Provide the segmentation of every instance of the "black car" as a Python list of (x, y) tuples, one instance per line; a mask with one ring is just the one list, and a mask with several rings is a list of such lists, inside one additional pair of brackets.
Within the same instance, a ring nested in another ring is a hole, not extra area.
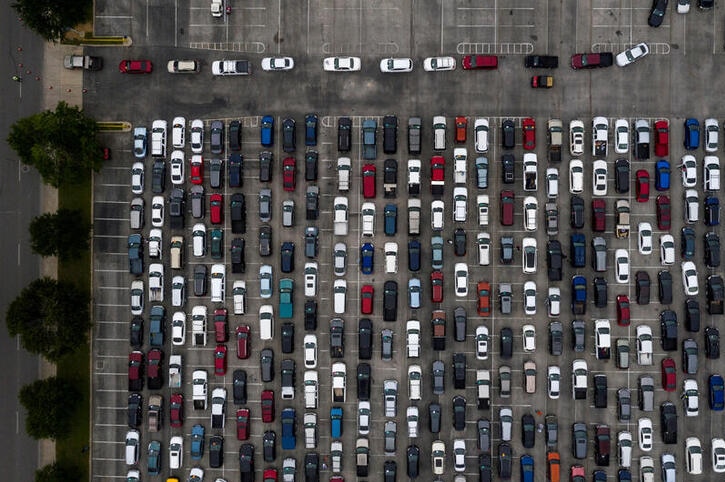
[(515, 182), (515, 157), (511, 154), (503, 154), (501, 158), (502, 164), (502, 180), (504, 184), (511, 184)]
[(130, 428), (136, 429), (141, 425), (142, 421), (142, 410), (143, 400), (141, 394), (137, 393), (131, 393), (128, 398), (128, 419), (127, 423)]
[(396, 321), (397, 317), (398, 291), (398, 285), (396, 281), (389, 280), (384, 283), (383, 310), (383, 321)]
[(704, 239), (705, 262), (708, 267), (713, 268), (720, 266), (720, 242), (719, 235), (714, 232), (709, 232), (705, 234)]
[(352, 122), (350, 118), (346, 117), (340, 117), (338, 120), (338, 151), (343, 152), (349, 152), (351, 149), (351, 136)]
[(197, 264), (194, 268), (193, 276), (194, 296), (205, 296), (207, 289), (207, 269), (206, 265), (201, 264)]
[(270, 182), (272, 177), (272, 166), (273, 154), (268, 151), (262, 151), (259, 156), (259, 180), (262, 182)]
[(562, 281), (562, 272), (563, 256), (561, 243), (557, 240), (552, 240), (547, 243), (547, 272), (549, 281)]
[(373, 342), (372, 327), (372, 323), (370, 319), (366, 318), (359, 319), (358, 328), (358, 355), (359, 359), (369, 360), (372, 356), (372, 346)]
[(153, 161), (152, 172), (152, 178), (151, 187), (152, 193), (159, 194), (164, 192), (165, 188), (166, 168), (166, 162), (162, 159), (157, 159)]
[(234, 120), (229, 123), (228, 129), (228, 137), (229, 149), (233, 151), (241, 151), (241, 124), (239, 120)]
[(615, 163), (615, 189), (617, 193), (625, 193), (629, 192), (630, 186), (630, 162), (626, 159), (617, 159)]
[(269, 382), (273, 381), (274, 377), (274, 353), (272, 349), (266, 348), (261, 351), (260, 355), (261, 377), (263, 382)]
[(659, 285), (658, 290), (659, 296), (659, 300), (661, 304), (671, 304), (673, 295), (673, 280), (672, 276), (670, 272), (666, 270), (663, 270), (658, 273), (658, 283)]
[(412, 445), (407, 448), (406, 452), (407, 468), (407, 473), (408, 477), (413, 478), (418, 477), (419, 473), (420, 449), (416, 445)]
[(305, 155), (305, 181), (316, 181), (318, 177), (318, 158), (319, 156), (317, 151), (308, 151)]
[(481, 453), (479, 456), (479, 482), (492, 482), (492, 468), (491, 455), (488, 453)]
[(648, 25), (652, 27), (658, 27), (662, 24), (664, 16), (667, 10), (668, 0), (653, 0), (652, 8), (650, 14), (648, 18)]
[(296, 148), (296, 124), (294, 119), (290, 118), (285, 118), (282, 123), (282, 136), (283, 148), (284, 152), (294, 152)]
[(680, 241), (681, 253), (682, 258), (686, 260), (690, 260), (694, 258), (695, 254), (695, 250), (696, 238), (694, 229), (690, 227), (683, 227), (681, 230), (681, 237)]
[(260, 226), (258, 236), (259, 248), (259, 252), (260, 256), (266, 257), (271, 255), (272, 229), (270, 225), (264, 224)]
[(244, 194), (239, 193), (233, 193), (230, 202), (231, 224), (232, 233), (237, 234), (242, 234), (246, 232), (246, 211)]
[(218, 468), (222, 467), (223, 463), (224, 449), (224, 441), (223, 436), (217, 435), (212, 435), (209, 440), (209, 464), (211, 468)]
[(725, 301), (725, 285), (721, 276), (719, 275), (710, 275), (707, 279), (707, 289), (708, 313), (712, 315), (717, 314), (723, 314), (724, 310), (723, 304)]
[(315, 113), (310, 113), (305, 116), (305, 146), (317, 146), (318, 128), (318, 117)]
[(454, 232), (454, 238), (453, 242), (454, 246), (454, 256), (466, 256), (466, 240), (467, 242), (466, 231), (462, 228), (457, 228)]
[(677, 318), (675, 312), (671, 310), (665, 310), (660, 313), (661, 341), (662, 349), (666, 351), (673, 351), (677, 350)]
[(720, 355), (719, 344), (719, 330), (714, 327), (705, 327), (705, 354), (708, 359), (719, 359)]
[(685, 326), (687, 331), (694, 332), (698, 332), (700, 328), (700, 310), (699, 303), (696, 299), (692, 298), (688, 298), (685, 303)]
[(295, 330), (293, 322), (286, 322), (281, 324), (281, 348), (283, 353), (294, 353), (294, 332)]
[(461, 306), (459, 306), (454, 309), (454, 334), (455, 340), (460, 342), (465, 341), (466, 337), (467, 318), (467, 314), (466, 310)]
[(384, 463), (384, 477), (383, 482), (396, 482), (397, 474), (397, 463), (393, 460), (386, 460)]
[(315, 453), (306, 453), (304, 460), (304, 464), (305, 482), (319, 482), (319, 454)]
[(502, 264), (511, 264), (513, 261), (513, 256), (514, 248), (513, 237), (505, 236), (500, 237), (500, 248), (501, 252), (500, 256), (500, 260)]
[(607, 376), (604, 374), (595, 374), (593, 378), (594, 390), (594, 406), (597, 408), (607, 408)]
[(522, 416), (521, 421), (521, 430), (522, 444), (524, 448), (533, 448), (535, 444), (535, 436), (536, 424), (533, 415), (527, 413)]
[(594, 301), (595, 307), (600, 308), (605, 308), (607, 305), (607, 282), (605, 278), (601, 277), (595, 277), (593, 281), (594, 297)]
[(245, 257), (244, 253), (245, 243), (244, 239), (240, 238), (233, 238), (231, 244), (231, 257), (232, 273), (244, 273), (246, 269)]
[(663, 442), (666, 444), (677, 444), (677, 415), (676, 406), (671, 402), (667, 401), (660, 404), (660, 420)]
[(392, 198), (396, 196), (397, 186), (398, 162), (394, 159), (386, 159), (384, 163), (384, 187), (385, 185), (384, 196), (386, 198)]
[(505, 149), (513, 149), (515, 146), (515, 126), (513, 120), (509, 119), (503, 119), (501, 127), (501, 131), (502, 147)]
[(385, 154), (395, 154), (397, 150), (397, 138), (398, 120), (396, 116), (392, 115), (388, 115), (383, 117), (383, 128), (384, 126), (383, 135), (383, 150)]
[(281, 257), (281, 271), (284, 273), (290, 273), (294, 271), (294, 260), (295, 244), (291, 242), (282, 243), (280, 255)]
[(344, 357), (344, 321), (339, 318), (335, 318), (330, 321), (330, 357), (335, 358), (340, 358)]
[(234, 404), (238, 405), (247, 404), (247, 376), (245, 370), (238, 369), (233, 372), (233, 396)]
[(310, 331), (315, 331), (317, 327), (317, 301), (309, 299), (305, 301), (304, 310), (304, 322), (305, 330)]
[(314, 185), (310, 186), (307, 186), (305, 197), (305, 206), (306, 220), (317, 220), (319, 217), (319, 187)]
[(408, 242), (408, 267), (410, 271), (416, 272), (420, 270), (421, 262), (421, 243), (416, 240), (412, 240)]
[(130, 323), (130, 334), (129, 338), (130, 344), (134, 349), (139, 349), (143, 345), (144, 329), (144, 321), (142, 317), (138, 316), (134, 316)]
[(570, 208), (571, 212), (570, 223), (572, 228), (578, 229), (582, 229), (584, 225), (584, 200), (580, 196), (576, 195), (572, 195), (570, 199)]
[(237, 153), (234, 153), (230, 155), (228, 163), (228, 177), (229, 187), (241, 187), (243, 183), (243, 178), (242, 173), (243, 169), (243, 159), (241, 155)]
[(368, 363), (360, 363), (357, 367), (356, 382), (357, 380), (357, 394), (358, 400), (365, 401), (370, 400), (371, 368)]
[(650, 287), (651, 283), (650, 278), (648, 273), (644, 271), (638, 271), (635, 276), (636, 284), (636, 293), (637, 303), (640, 305), (645, 305), (650, 303)]
[(441, 405), (437, 403), (429, 403), (429, 427), (431, 433), (439, 433), (441, 428)]
[(186, 195), (184, 190), (179, 188), (174, 188), (169, 197), (169, 206), (168, 210), (169, 216), (169, 222), (171, 229), (184, 229), (185, 213), (185, 199)]
[(558, 67), (558, 56), (536, 55), (529, 55), (525, 57), (525, 68), (549, 68), (553, 69)]
[(512, 449), (510, 443), (503, 442), (498, 444), (499, 472), (499, 477), (502, 479), (510, 479), (512, 475)]
[(268, 430), (264, 432), (263, 439), (263, 458), (265, 462), (273, 462), (276, 458), (276, 434), (273, 430)]
[(455, 430), (460, 431), (465, 430), (466, 408), (466, 399), (460, 395), (456, 395), (452, 400), (453, 404), (453, 426)]
[(513, 333), (512, 329), (508, 327), (505, 327), (500, 330), (500, 354), (501, 358), (506, 359), (511, 359), (513, 352)]
[(454, 389), (465, 389), (466, 361), (466, 357), (464, 353), (453, 353), (453, 363), (454, 385)]
[(557, 321), (554, 321), (549, 324), (549, 351), (552, 356), (560, 356), (563, 352), (563, 331), (561, 322)]
[(241, 445), (239, 452), (240, 476), (240, 482), (254, 482), (254, 445), (247, 443)]

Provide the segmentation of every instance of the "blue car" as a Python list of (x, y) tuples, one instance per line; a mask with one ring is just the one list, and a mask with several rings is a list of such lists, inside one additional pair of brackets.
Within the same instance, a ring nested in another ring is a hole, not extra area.
[(262, 146), (267, 147), (272, 147), (274, 142), (274, 117), (267, 115), (262, 118), (261, 129), (261, 142)]
[(661, 191), (668, 190), (670, 187), (670, 164), (665, 160), (660, 160), (656, 162), (655, 171), (655, 186), (656, 190)]
[(722, 376), (714, 374), (709, 377), (708, 386), (709, 384), (709, 402), (710, 408), (714, 411), (722, 411), (725, 407), (725, 382)]
[(586, 239), (584, 234), (578, 233), (570, 235), (570, 259), (573, 267), (585, 267), (586, 263)]
[(366, 243), (361, 246), (360, 250), (361, 254), (361, 258), (360, 267), (362, 274), (373, 274), (374, 254), (374, 245), (370, 243)]
[(521, 482), (534, 482), (534, 459), (529, 455), (522, 455), (520, 459), (521, 475)]
[(632, 480), (631, 472), (627, 469), (620, 469), (618, 472), (618, 477), (617, 481), (620, 482), (631, 482)]
[(715, 226), (719, 225), (720, 207), (718, 198), (713, 196), (706, 196), (704, 203), (704, 219), (705, 225), (710, 226)]
[(199, 460), (202, 458), (204, 450), (204, 440), (205, 430), (203, 426), (199, 424), (192, 426), (191, 436), (191, 440), (190, 455), (192, 460)]
[(342, 429), (343, 407), (333, 407), (330, 409), (331, 429), (331, 434), (332, 438), (340, 438), (342, 435)]
[(296, 413), (294, 408), (285, 408), (282, 412), (281, 416), (282, 430), (282, 448), (285, 450), (294, 450), (296, 447), (296, 438), (295, 431)]
[(415, 272), (420, 270), (421, 262), (421, 245), (419, 241), (415, 240), (408, 241), (408, 264), (409, 270)]
[(684, 139), (684, 146), (686, 150), (694, 150), (698, 149), (699, 145), (700, 129), (699, 120), (692, 118), (687, 118), (684, 123), (685, 134)]
[(397, 206), (393, 204), (386, 204), (384, 208), (384, 231), (387, 236), (394, 236), (397, 231)]
[(316, 146), (317, 144), (318, 115), (311, 113), (305, 116), (305, 146)]

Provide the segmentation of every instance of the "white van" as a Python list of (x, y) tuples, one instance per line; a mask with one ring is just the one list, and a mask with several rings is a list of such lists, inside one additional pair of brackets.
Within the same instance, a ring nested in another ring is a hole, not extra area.
[(220, 303), (224, 302), (225, 288), (225, 264), (214, 264), (211, 269), (211, 301), (214, 302)]
[(184, 238), (181, 236), (174, 236), (171, 240), (170, 256), (171, 258), (171, 269), (182, 269), (183, 267)]
[(347, 284), (345, 280), (340, 279), (336, 279), (334, 282), (333, 295), (334, 313), (339, 314), (345, 314), (346, 300)]
[(433, 119), (433, 124), (434, 140), (433, 149), (437, 151), (441, 151), (445, 150), (446, 146), (446, 118), (443, 116), (435, 116)]
[(139, 462), (140, 435), (139, 431), (135, 430), (131, 430), (127, 432), (125, 442), (125, 459), (126, 465), (135, 465)]
[(444, 202), (440, 200), (434, 200), (431, 204), (431, 227), (433, 231), (442, 231), (444, 226)]
[(179, 149), (183, 149), (185, 145), (185, 127), (186, 121), (184, 117), (175, 117), (172, 122), (172, 144), (174, 148)]
[(203, 223), (199, 223), (193, 226), (192, 233), (192, 239), (193, 255), (196, 257), (202, 257), (205, 255), (206, 241), (206, 227)]
[(273, 305), (262, 305), (259, 309), (260, 338), (260, 339), (264, 341), (273, 339), (274, 327)]
[(397, 258), (398, 252), (398, 244), (394, 242), (386, 242), (384, 246), (385, 260), (385, 272), (389, 274), (392, 273), (397, 273), (398, 269), (398, 262)]

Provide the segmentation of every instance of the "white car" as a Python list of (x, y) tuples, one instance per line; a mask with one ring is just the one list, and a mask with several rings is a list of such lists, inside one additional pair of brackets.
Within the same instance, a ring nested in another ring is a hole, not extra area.
[(576, 400), (577, 391), (584, 390), (585, 394), (588, 387), (588, 367), (586, 361), (582, 359), (575, 359), (572, 363), (572, 397)]
[(180, 469), (183, 463), (183, 437), (179, 436), (174, 436), (170, 438), (169, 447), (169, 469)]
[(609, 123), (606, 117), (597, 116), (592, 119), (592, 156), (601, 156), (605, 157), (608, 153), (608, 135)]
[(440, 200), (434, 200), (431, 204), (431, 227), (433, 231), (442, 231), (444, 224), (444, 202)]
[(339, 57), (328, 57), (323, 60), (323, 67), (324, 71), (346, 72), (355, 71), (359, 71), (361, 68), (361, 61), (359, 57), (352, 57), (343, 56)]
[(683, 187), (690, 188), (695, 187), (697, 183), (697, 171), (696, 158), (692, 155), (688, 154), (682, 157), (681, 162), (680, 169), (681, 167), (682, 183)]
[(607, 192), (607, 166), (606, 161), (602, 160), (595, 160), (593, 163), (593, 172), (592, 183), (593, 195), (598, 196), (606, 196)]
[(630, 273), (630, 267), (629, 252), (625, 249), (617, 249), (615, 252), (616, 281), (619, 283), (626, 283), (629, 281)]
[(561, 372), (559, 366), (549, 366), (547, 372), (547, 377), (548, 395), (550, 399), (558, 399), (560, 395), (561, 384)]
[(334, 234), (340, 236), (344, 236), (348, 234), (348, 201), (347, 197), (336, 197), (333, 202), (334, 210), (333, 220), (334, 230)]
[(526, 315), (534, 315), (536, 312), (536, 283), (532, 281), (528, 281), (524, 283), (523, 292), (524, 290), (524, 309)]
[(397, 273), (398, 269), (398, 247), (397, 243), (393, 242), (386, 242), (384, 246), (385, 262), (385, 273)]
[(559, 189), (559, 172), (557, 168), (551, 167), (546, 169), (547, 193), (547, 198), (551, 199), (555, 199), (558, 197)]
[(660, 261), (662, 265), (673, 265), (675, 261), (675, 250), (674, 237), (669, 234), (665, 234), (660, 236)]
[(638, 428), (639, 446), (640, 450), (647, 452), (652, 451), (653, 441), (653, 427), (652, 422), (650, 418), (640, 418), (638, 421)]
[(139, 280), (135, 280), (131, 282), (130, 293), (130, 308), (131, 314), (136, 315), (140, 315), (143, 313), (144, 305), (144, 285), (143, 281)]
[(475, 144), (475, 148), (476, 152), (480, 153), (484, 153), (488, 151), (489, 133), (489, 122), (487, 118), (476, 118), (474, 125)]
[(191, 122), (190, 135), (190, 142), (192, 153), (197, 154), (201, 154), (203, 151), (204, 125), (203, 121), (199, 119), (195, 119)]
[(720, 191), (720, 165), (719, 158), (715, 156), (705, 156), (703, 160), (703, 175), (704, 189), (708, 191)]
[(334, 245), (333, 260), (333, 269), (336, 276), (344, 276), (346, 272), (346, 268), (347, 248), (345, 243), (337, 243)]
[(317, 292), (317, 286), (318, 262), (307, 262), (304, 266), (304, 293), (306, 297), (312, 297), (316, 296)]
[(224, 13), (224, 11), (223, 0), (211, 0), (211, 7), (210, 5), (211, 15), (214, 17), (222, 17)]
[(524, 229), (527, 231), (536, 231), (537, 227), (537, 223), (538, 203), (536, 198), (532, 196), (528, 196), (523, 199), (524, 217)]
[(489, 196), (486, 194), (478, 194), (477, 199), (478, 223), (480, 227), (488, 226), (489, 222), (489, 210), (490, 206), (489, 202)]
[(267, 57), (262, 59), (261, 66), (264, 71), (279, 71), (292, 70), (294, 67), (294, 61), (292, 57)]
[(609, 359), (611, 354), (611, 326), (609, 320), (595, 320), (595, 335), (596, 355), (597, 359)]
[(637, 325), (636, 330), (637, 358), (637, 363), (642, 366), (652, 365), (653, 343), (652, 331), (650, 327), (646, 325)]
[(653, 249), (652, 228), (651, 224), (646, 222), (638, 223), (638, 245), (639, 253), (644, 255), (648, 255), (652, 253)]
[(480, 360), (484, 360), (488, 359), (488, 348), (489, 334), (488, 329), (485, 325), (481, 325), (476, 328), (476, 358)]
[(699, 294), (699, 287), (697, 275), (697, 270), (694, 262), (690, 261), (686, 261), (681, 263), (682, 275), (682, 281), (684, 290), (686, 296), (695, 296)]
[(143, 162), (136, 162), (132, 165), (131, 176), (131, 189), (133, 194), (143, 194), (144, 186), (144, 176), (145, 168)]
[(619, 154), (625, 154), (629, 152), (629, 125), (626, 119), (616, 119), (614, 129), (615, 142), (614, 144), (615, 148), (615, 152)]
[[(185, 137), (186, 119), (183, 117), (175, 117), (172, 122), (172, 146), (176, 149), (183, 149), (185, 146)], [(182, 156), (183, 158), (183, 151)]]
[(467, 296), (468, 292), (468, 265), (465, 263), (456, 263), (454, 268), (455, 276), (455, 293), (457, 297), (463, 297)]
[(163, 227), (164, 221), (164, 198), (161, 196), (154, 196), (152, 199), (152, 205), (151, 218), (152, 226), (157, 227)]
[(684, 194), (685, 222), (692, 224), (697, 222), (699, 218), (699, 202), (698, 191), (694, 189), (687, 189)]
[(380, 61), (380, 71), (384, 73), (398, 73), (411, 72), (413, 69), (413, 63), (412, 59), (408, 58), (385, 58)]
[(176, 346), (183, 346), (185, 343), (186, 319), (186, 314), (182, 311), (178, 311), (173, 314), (172, 319), (172, 327), (171, 336), (172, 344)]
[(537, 242), (536, 238), (531, 237), (527, 237), (522, 239), (522, 269), (524, 274), (532, 274), (537, 272)]
[(195, 257), (203, 257), (206, 252), (206, 227), (203, 223), (195, 224), (192, 230), (192, 252)]
[(477, 234), (478, 257), (479, 265), (484, 266), (490, 265), (491, 238), (489, 233), (482, 232)]
[(362, 224), (361, 235), (370, 237), (374, 236), (375, 217), (376, 211), (375, 204), (368, 202), (362, 204), (361, 209), (361, 218)]
[(303, 341), (304, 347), (304, 360), (305, 368), (312, 369), (317, 367), (317, 354), (318, 348), (317, 339), (316, 335), (312, 334), (306, 334)]
[(618, 460), (621, 467), (627, 468), (631, 467), (632, 455), (632, 434), (628, 431), (622, 431), (618, 433), (617, 441), (618, 445)]
[(713, 472), (718, 473), (725, 473), (725, 440), (722, 438), (713, 438), (711, 442), (711, 446), (712, 464)]
[(616, 62), (618, 66), (623, 67), (627, 66), (633, 63), (649, 54), (649, 49), (646, 43), (639, 43), (624, 51), (616, 55)]
[(172, 184), (176, 185), (180, 185), (184, 183), (184, 156), (183, 151), (176, 150), (172, 152), (170, 160), (170, 176)]
[(522, 343), (524, 352), (531, 353), (535, 352), (536, 348), (536, 330), (534, 325), (530, 324), (522, 325)]
[(571, 121), (569, 126), (570, 134), (570, 151), (571, 155), (579, 155), (583, 154), (584, 150), (584, 125), (583, 121), (577, 119)]
[(453, 443), (454, 463), (454, 468), (456, 472), (465, 472), (465, 459), (466, 451), (465, 440), (461, 439), (455, 439)]
[(677, 13), (685, 14), (689, 12), (690, 8), (690, 0), (677, 0)]
[(406, 417), (409, 435), (410, 438), (417, 438), (418, 432), (419, 411), (417, 406), (409, 406), (406, 411)]
[(453, 222), (465, 222), (467, 215), (467, 188), (458, 186), (454, 188), (453, 193), (454, 206), (453, 213)]
[(241, 315), (245, 314), (246, 310), (246, 282), (243, 280), (235, 280), (233, 284), (232, 295), (233, 293), (233, 304), (234, 308), (233, 311), (235, 315)]
[(446, 71), (455, 70), (456, 66), (456, 62), (455, 58), (448, 56), (444, 56), (442, 57), (429, 57), (424, 59), (423, 67), (425, 71)]
[(212, 74), (218, 76), (247, 75), (249, 74), (249, 66), (247, 60), (219, 60), (212, 62)]
[(561, 291), (559, 287), (550, 286), (548, 289), (547, 306), (548, 304), (548, 316), (554, 318), (560, 317), (561, 307)]
[(358, 401), (358, 433), (361, 435), (368, 435), (370, 431), (371, 417), (370, 412), (370, 401)]
[(688, 474), (697, 475), (702, 474), (703, 468), (703, 452), (700, 440), (696, 437), (686, 437), (685, 444), (686, 466)]
[(572, 159), (569, 163), (569, 189), (570, 193), (575, 194), (579, 194), (583, 192), (584, 180), (584, 171), (583, 162), (578, 159)]
[(688, 417), (698, 416), (699, 412), (699, 394), (697, 381), (693, 379), (685, 379), (683, 385), (683, 392), (681, 397), (684, 405), (685, 415)]
[(717, 119), (709, 118), (704, 120), (704, 140), (703, 145), (706, 152), (716, 152), (718, 148), (719, 132), (719, 125)]
[(436, 440), (431, 444), (432, 466), (432, 470), (434, 475), (441, 475), (444, 473), (445, 465), (445, 443), (440, 440)]

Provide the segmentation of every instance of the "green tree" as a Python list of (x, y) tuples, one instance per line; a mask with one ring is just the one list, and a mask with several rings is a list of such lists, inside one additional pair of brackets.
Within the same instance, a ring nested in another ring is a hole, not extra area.
[(27, 411), (25, 425), (27, 434), (36, 439), (44, 438), (55, 439), (65, 438), (70, 433), (74, 412), (78, 406), (77, 401), (81, 396), (80, 392), (72, 382), (56, 377), (44, 378), (21, 387), (19, 394), (19, 401)]
[(87, 340), (87, 334), (91, 324), (89, 320), (89, 296), (71, 283), (47, 278), (42, 278), (31, 282), (9, 306), (6, 315), (6, 322), (11, 336), (20, 336), (22, 346), (30, 352), (42, 355), (51, 362), (56, 362), (66, 355), (73, 352)]
[(81, 473), (79, 467), (73, 463), (56, 461), (54, 463), (46, 465), (40, 469), (36, 470), (35, 477), (35, 482), (66, 482), (72, 480), (81, 480)]
[(17, 152), (22, 163), (35, 167), (41, 175), (45, 183), (58, 187), (64, 184), (73, 184), (85, 179), (91, 170), (98, 171), (102, 164), (102, 153), (96, 137), (98, 128), (94, 119), (88, 117), (77, 107), (69, 105), (61, 101), (54, 111), (45, 111), (19, 120), (11, 126), (7, 142)]
[(88, 0), (19, 0), (11, 6), (17, 11), (25, 25), (46, 40), (54, 42), (61, 40), (66, 31), (70, 28), (89, 20), (92, 10), (92, 2)]
[(36, 217), (31, 222), (29, 228), (31, 239), (31, 246), (34, 251), (42, 256), (57, 256), (62, 260), (74, 259), (79, 257), (89, 248), (89, 235), (91, 224), (84, 219), (80, 210), (59, 209), (56, 213), (46, 213)]

